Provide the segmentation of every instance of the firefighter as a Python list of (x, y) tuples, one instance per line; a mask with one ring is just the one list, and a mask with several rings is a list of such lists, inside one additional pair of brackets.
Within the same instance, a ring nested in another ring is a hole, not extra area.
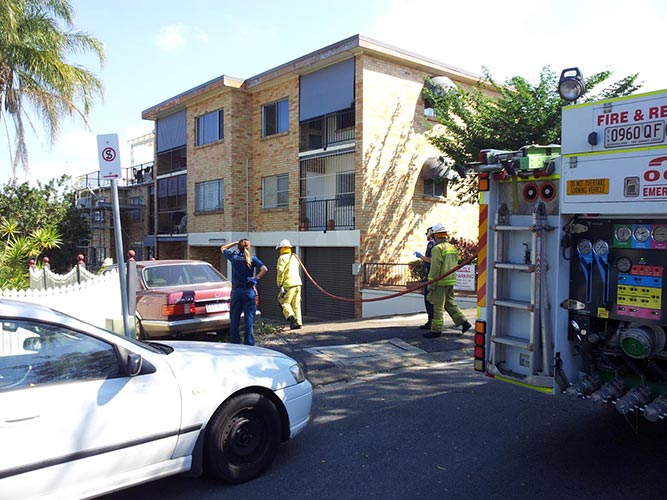
[(278, 300), (284, 316), (289, 322), (292, 330), (301, 328), (302, 324), (301, 307), (301, 292), (302, 282), (299, 270), (300, 265), (297, 259), (292, 252), (292, 246), (289, 240), (285, 239), (276, 244), (276, 249), (280, 250), (280, 255), (277, 262), (276, 269), (276, 278), (279, 289)]
[[(429, 332), (424, 333), (424, 337), (431, 338), (439, 337), (442, 333), (444, 321), (444, 311), (446, 311), (456, 326), (460, 326), (463, 334), (472, 327), (455, 301), (454, 292), (454, 286), (456, 282), (456, 274), (451, 272), (448, 276), (428, 285), (428, 300), (434, 305), (434, 313)], [(431, 252), (431, 263), (428, 277), (429, 281), (444, 274), (458, 265), (458, 251), (449, 241), (449, 234), (443, 224), (435, 224), (431, 230), (436, 243)]]

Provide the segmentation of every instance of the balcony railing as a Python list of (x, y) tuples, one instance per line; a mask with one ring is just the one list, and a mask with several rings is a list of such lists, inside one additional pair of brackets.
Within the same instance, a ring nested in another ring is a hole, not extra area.
[(300, 229), (304, 231), (343, 230), (349, 230), (354, 229), (355, 219), (354, 198), (354, 194), (343, 194), (331, 199), (309, 201), (301, 200), (301, 212)]
[[(122, 168), (122, 178), (117, 180), (117, 186), (122, 187), (151, 183), (153, 182), (153, 162), (149, 162), (131, 167)], [(102, 178), (102, 173), (98, 170), (80, 176), (76, 178), (75, 189), (82, 191), (90, 190), (95, 190), (101, 187), (109, 187), (111, 184), (111, 180)]]
[(355, 113), (354, 108), (329, 114), (313, 119), (301, 122), (300, 125), (300, 150), (301, 152), (327, 148), (333, 145), (352, 142), (355, 137)]

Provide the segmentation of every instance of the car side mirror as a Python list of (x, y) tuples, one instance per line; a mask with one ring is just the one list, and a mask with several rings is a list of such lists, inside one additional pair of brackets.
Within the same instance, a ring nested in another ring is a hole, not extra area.
[(41, 348), (42, 343), (40, 337), (26, 337), (23, 342), (23, 349), (26, 351), (35, 352), (39, 352)]
[(134, 353), (130, 353), (127, 357), (127, 362), (126, 366), (128, 375), (132, 377), (136, 376), (141, 372), (143, 361), (143, 359), (141, 355)]

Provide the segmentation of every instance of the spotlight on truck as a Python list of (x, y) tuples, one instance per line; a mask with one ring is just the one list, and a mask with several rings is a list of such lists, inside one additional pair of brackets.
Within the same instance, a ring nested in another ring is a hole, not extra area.
[(559, 80), (558, 87), (559, 94), (564, 101), (572, 102), (576, 102), (586, 91), (585, 85), (582, 73), (577, 67), (564, 69), (562, 72)]

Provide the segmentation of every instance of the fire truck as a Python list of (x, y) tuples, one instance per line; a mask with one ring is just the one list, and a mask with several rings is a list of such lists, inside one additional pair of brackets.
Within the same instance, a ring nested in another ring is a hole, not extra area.
[[(561, 394), (613, 405), (622, 414), (636, 413), (653, 422), (667, 418), (667, 290), (667, 192), (667, 90), (587, 103), (571, 103), (562, 109), (562, 145), (527, 146), (517, 151), (483, 150), (478, 161), (468, 166), (479, 176), (480, 200), (478, 266), (478, 316), (475, 326), (474, 369), (497, 379), (551, 394)], [(577, 82), (563, 83), (566, 95), (578, 94)], [(561, 83), (570, 75), (563, 71)]]

